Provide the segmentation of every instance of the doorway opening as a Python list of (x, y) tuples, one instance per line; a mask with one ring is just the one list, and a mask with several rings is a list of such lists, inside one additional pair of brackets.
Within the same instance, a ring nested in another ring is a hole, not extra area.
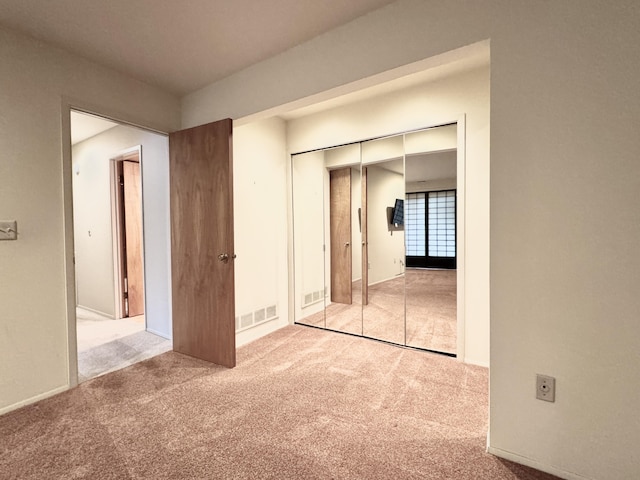
[[(170, 285), (158, 287), (158, 279), (145, 282), (148, 272), (162, 270), (163, 264), (169, 265), (170, 254), (167, 248), (168, 230), (168, 142), (165, 136), (89, 114), (71, 110), (71, 143), (75, 300), (78, 383), (172, 349), (170, 309), (157, 304), (155, 298), (170, 291)], [(162, 203), (148, 202), (158, 197), (165, 197), (164, 212)], [(150, 226), (158, 238), (144, 236)], [(159, 224), (166, 223), (166, 233), (158, 228)], [(166, 179), (166, 189), (162, 188), (162, 179)], [(147, 183), (152, 185), (146, 190), (142, 190)]]

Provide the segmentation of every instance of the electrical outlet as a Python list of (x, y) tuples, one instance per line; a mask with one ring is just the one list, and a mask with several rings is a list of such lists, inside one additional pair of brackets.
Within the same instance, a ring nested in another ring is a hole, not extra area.
[(551, 402), (555, 402), (555, 378), (550, 376), (545, 375), (537, 374), (536, 379), (536, 398), (540, 400)]

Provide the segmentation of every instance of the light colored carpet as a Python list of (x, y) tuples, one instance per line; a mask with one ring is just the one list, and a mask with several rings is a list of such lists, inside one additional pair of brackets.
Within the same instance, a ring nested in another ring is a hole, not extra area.
[(0, 417), (0, 476), (5, 479), (375, 479), (544, 480), (555, 477), (485, 454), (488, 404), (488, 370), (468, 365), (449, 358), (302, 326), (289, 326), (239, 349), (237, 368), (227, 369), (172, 352), (88, 381), (72, 390)]
[(110, 372), (117, 370), (168, 351), (172, 349), (171, 341), (145, 331), (144, 316), (133, 317), (114, 320), (78, 307), (77, 313), (78, 371), (78, 378), (79, 382)]
[(323, 311), (297, 321), (300, 323), (357, 335), (361, 335), (394, 343), (441, 352), (455, 354), (457, 345), (456, 270), (444, 270), (406, 269), (404, 275), (369, 287), (369, 303), (363, 307), (361, 302), (362, 296), (361, 281), (353, 282), (352, 305), (332, 303)]

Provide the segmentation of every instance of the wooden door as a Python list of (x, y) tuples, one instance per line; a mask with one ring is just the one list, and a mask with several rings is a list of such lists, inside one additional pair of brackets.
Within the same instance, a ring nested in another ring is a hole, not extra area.
[(124, 160), (122, 164), (124, 223), (124, 261), (126, 265), (126, 272), (124, 285), (127, 302), (126, 314), (130, 317), (144, 314), (144, 282), (142, 240), (142, 203), (141, 188), (140, 165), (138, 161)]
[(352, 304), (352, 266), (351, 233), (351, 168), (347, 167), (330, 171), (330, 229), (331, 263), (331, 301), (337, 303)]
[(232, 121), (227, 119), (177, 132), (169, 135), (170, 157), (170, 185), (173, 327), (173, 350), (178, 352), (228, 367), (235, 367), (234, 261), (232, 167)]

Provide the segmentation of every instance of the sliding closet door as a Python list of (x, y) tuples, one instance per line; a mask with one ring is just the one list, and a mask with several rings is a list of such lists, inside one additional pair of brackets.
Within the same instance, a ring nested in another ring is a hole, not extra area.
[(296, 322), (455, 356), (457, 341), (457, 276), (456, 272), (457, 232), (457, 129), (456, 125), (446, 125), (292, 156)]
[(362, 335), (361, 282), (362, 260), (360, 214), (361, 185), (360, 170), (360, 144), (353, 144), (325, 150), (325, 168), (329, 182), (329, 192), (328, 213), (325, 217), (326, 229), (329, 233), (327, 254), (331, 260), (326, 268), (330, 279), (330, 293), (325, 306), (326, 328), (342, 332)]
[(410, 346), (450, 354), (456, 354), (457, 337), (456, 206), (457, 178), (457, 125), (448, 125), (407, 134), (405, 138), (406, 196), (405, 208), (406, 262), (406, 343)]
[(405, 193), (403, 137), (399, 135), (362, 143), (362, 167), (366, 169), (365, 194), (363, 203), (366, 207), (366, 239), (367, 279), (366, 298), (363, 297), (363, 332), (364, 336), (399, 344), (405, 344), (405, 304), (404, 271), (405, 256), (404, 243), (403, 210)]
[(229, 367), (235, 366), (235, 338), (233, 208), (232, 173), (232, 121), (228, 119), (169, 134), (170, 162), (171, 232), (173, 327), (174, 351)]
[(320, 151), (292, 155), (293, 228), (294, 232), (294, 288), (295, 294), (294, 309), (294, 322), (321, 328), (325, 328), (325, 298), (327, 294), (327, 286), (325, 280), (325, 211), (328, 207), (328, 194), (324, 191), (329, 189), (325, 181), (326, 170), (324, 164), (325, 153)]

